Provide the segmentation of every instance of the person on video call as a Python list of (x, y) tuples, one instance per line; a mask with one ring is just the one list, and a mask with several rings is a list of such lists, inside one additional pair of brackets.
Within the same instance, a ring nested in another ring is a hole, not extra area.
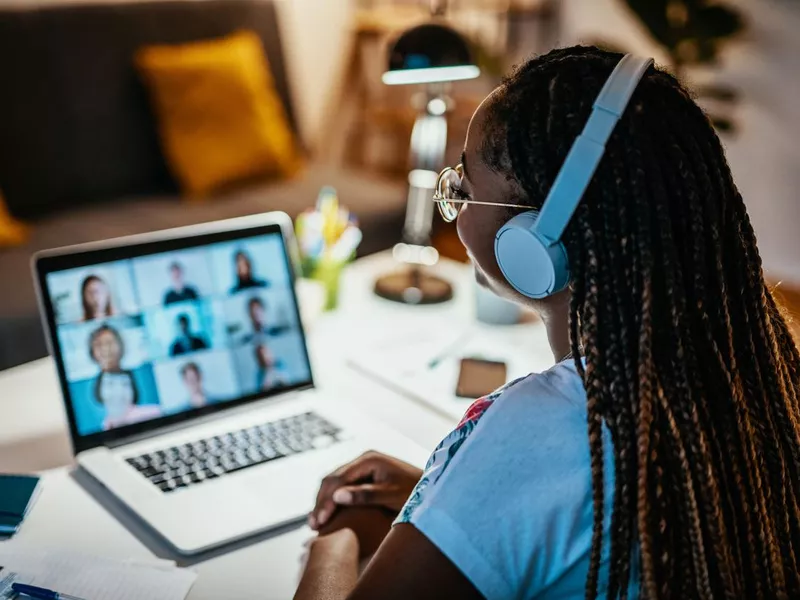
[(173, 287), (165, 294), (163, 304), (167, 305), (184, 301), (195, 300), (200, 296), (194, 287), (186, 284), (184, 268), (182, 264), (176, 261), (171, 264), (169, 268), (171, 282)]
[(239, 250), (234, 254), (234, 258), (237, 281), (236, 285), (231, 289), (231, 293), (235, 293), (247, 289), (268, 287), (268, 282), (254, 277), (253, 270), (252, 260), (246, 251)]
[(98, 365), (102, 372), (118, 373), (122, 371), (121, 365), (121, 361), (124, 354), (124, 344), (120, 334), (115, 328), (107, 325), (102, 325), (93, 331), (89, 339), (89, 353), (91, 357)]
[(117, 313), (113, 306), (110, 290), (108, 284), (100, 277), (92, 274), (86, 277), (83, 281), (81, 287), (81, 297), (83, 312), (83, 320), (88, 321), (116, 315)]
[(208, 345), (206, 341), (201, 337), (193, 334), (191, 330), (191, 322), (189, 316), (185, 313), (180, 313), (176, 319), (176, 323), (178, 331), (178, 335), (171, 345), (170, 352), (170, 356), (177, 356), (191, 352), (200, 350), (207, 349)]
[(207, 395), (203, 387), (203, 376), (198, 364), (194, 362), (189, 362), (182, 366), (180, 371), (183, 382), (189, 395), (188, 402), (189, 407), (194, 408), (198, 408), (208, 405), (208, 400)]
[(282, 362), (276, 359), (267, 345), (262, 343), (255, 346), (255, 354), (258, 367), (256, 382), (256, 386), (258, 390), (267, 390), (286, 385), (288, 384), (288, 378), (283, 367)]
[(244, 339), (245, 343), (255, 343), (260, 344), (265, 342), (267, 338), (276, 336), (283, 332), (286, 327), (272, 326), (268, 324), (267, 311), (267, 305), (260, 297), (253, 297), (248, 302), (248, 313), (251, 324), (251, 332), (246, 335)]
[(106, 413), (103, 423), (103, 429), (105, 430), (154, 418), (161, 415), (160, 409), (154, 405), (139, 405), (139, 394), (132, 372), (121, 368), (121, 362), (124, 352), (123, 341), (117, 329), (104, 325), (92, 332), (89, 341), (89, 353), (101, 370), (94, 383), (94, 397), (104, 408)]
[(107, 430), (156, 418), (163, 414), (157, 405), (139, 405), (139, 393), (133, 375), (130, 371), (122, 371), (117, 373), (101, 372), (96, 379), (94, 389), (95, 399), (104, 407), (106, 414), (103, 423), (103, 429)]

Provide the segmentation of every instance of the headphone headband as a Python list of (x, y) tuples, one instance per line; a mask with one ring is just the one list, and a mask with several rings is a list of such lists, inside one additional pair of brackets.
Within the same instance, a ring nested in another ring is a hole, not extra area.
[(636, 87), (647, 70), (653, 63), (652, 59), (626, 55), (617, 64), (594, 103), (592, 112), (582, 132), (575, 140), (546, 198), (540, 211), (531, 210), (514, 217), (499, 229), (495, 237), (495, 255), (499, 266), (509, 284), (522, 294), (531, 298), (544, 298), (565, 288), (569, 284), (570, 274), (566, 249), (560, 240), (593, 177), (614, 128), (625, 110)]
[(534, 232), (551, 243), (559, 241), (589, 184), (604, 153), (605, 146), (639, 82), (653, 62), (653, 58), (643, 58), (628, 54), (622, 58), (606, 81), (593, 106), (593, 110), (582, 132), (574, 142), (546, 198), (534, 227)]

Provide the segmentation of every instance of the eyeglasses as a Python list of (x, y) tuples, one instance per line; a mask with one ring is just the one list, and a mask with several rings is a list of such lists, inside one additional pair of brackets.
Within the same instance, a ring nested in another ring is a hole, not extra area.
[(460, 163), (455, 168), (447, 167), (439, 174), (436, 183), (433, 199), (437, 204), (442, 218), (447, 222), (455, 221), (465, 204), (471, 204), (526, 209), (531, 207), (515, 204), (477, 201), (468, 199), (462, 189), (463, 167)]

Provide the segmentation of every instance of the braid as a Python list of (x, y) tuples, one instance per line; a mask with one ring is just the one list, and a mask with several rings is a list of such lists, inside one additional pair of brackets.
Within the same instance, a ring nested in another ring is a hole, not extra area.
[[(606, 152), (564, 236), (571, 269), (570, 346), (587, 394), (587, 426), (592, 478), (593, 528), (585, 597), (593, 600), (603, 588), (608, 599), (627, 598), (635, 558), (640, 564), (637, 583), (644, 598), (800, 598), (800, 355), (777, 303), (766, 286), (753, 230), (719, 141), (705, 116), (672, 75), (650, 68), (608, 143)], [(589, 47), (558, 49), (521, 65), (491, 98), (481, 152), (485, 163), (514, 182), (525, 202), (539, 209), (571, 145), (589, 116), (594, 99), (620, 56)], [(606, 505), (605, 491), (613, 476), (613, 500), (609, 530), (604, 529)], [(608, 581), (600, 581), (605, 535), (610, 542)]]

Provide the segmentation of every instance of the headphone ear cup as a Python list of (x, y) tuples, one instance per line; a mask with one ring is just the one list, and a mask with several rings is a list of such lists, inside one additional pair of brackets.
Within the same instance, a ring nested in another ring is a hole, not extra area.
[(495, 254), (497, 262), (504, 276), (510, 285), (524, 296), (534, 299), (544, 298), (564, 289), (569, 281), (569, 273), (566, 250), (561, 242), (551, 243), (535, 234), (534, 227), (539, 214), (537, 210), (531, 210), (514, 217), (498, 230), (495, 240)]

